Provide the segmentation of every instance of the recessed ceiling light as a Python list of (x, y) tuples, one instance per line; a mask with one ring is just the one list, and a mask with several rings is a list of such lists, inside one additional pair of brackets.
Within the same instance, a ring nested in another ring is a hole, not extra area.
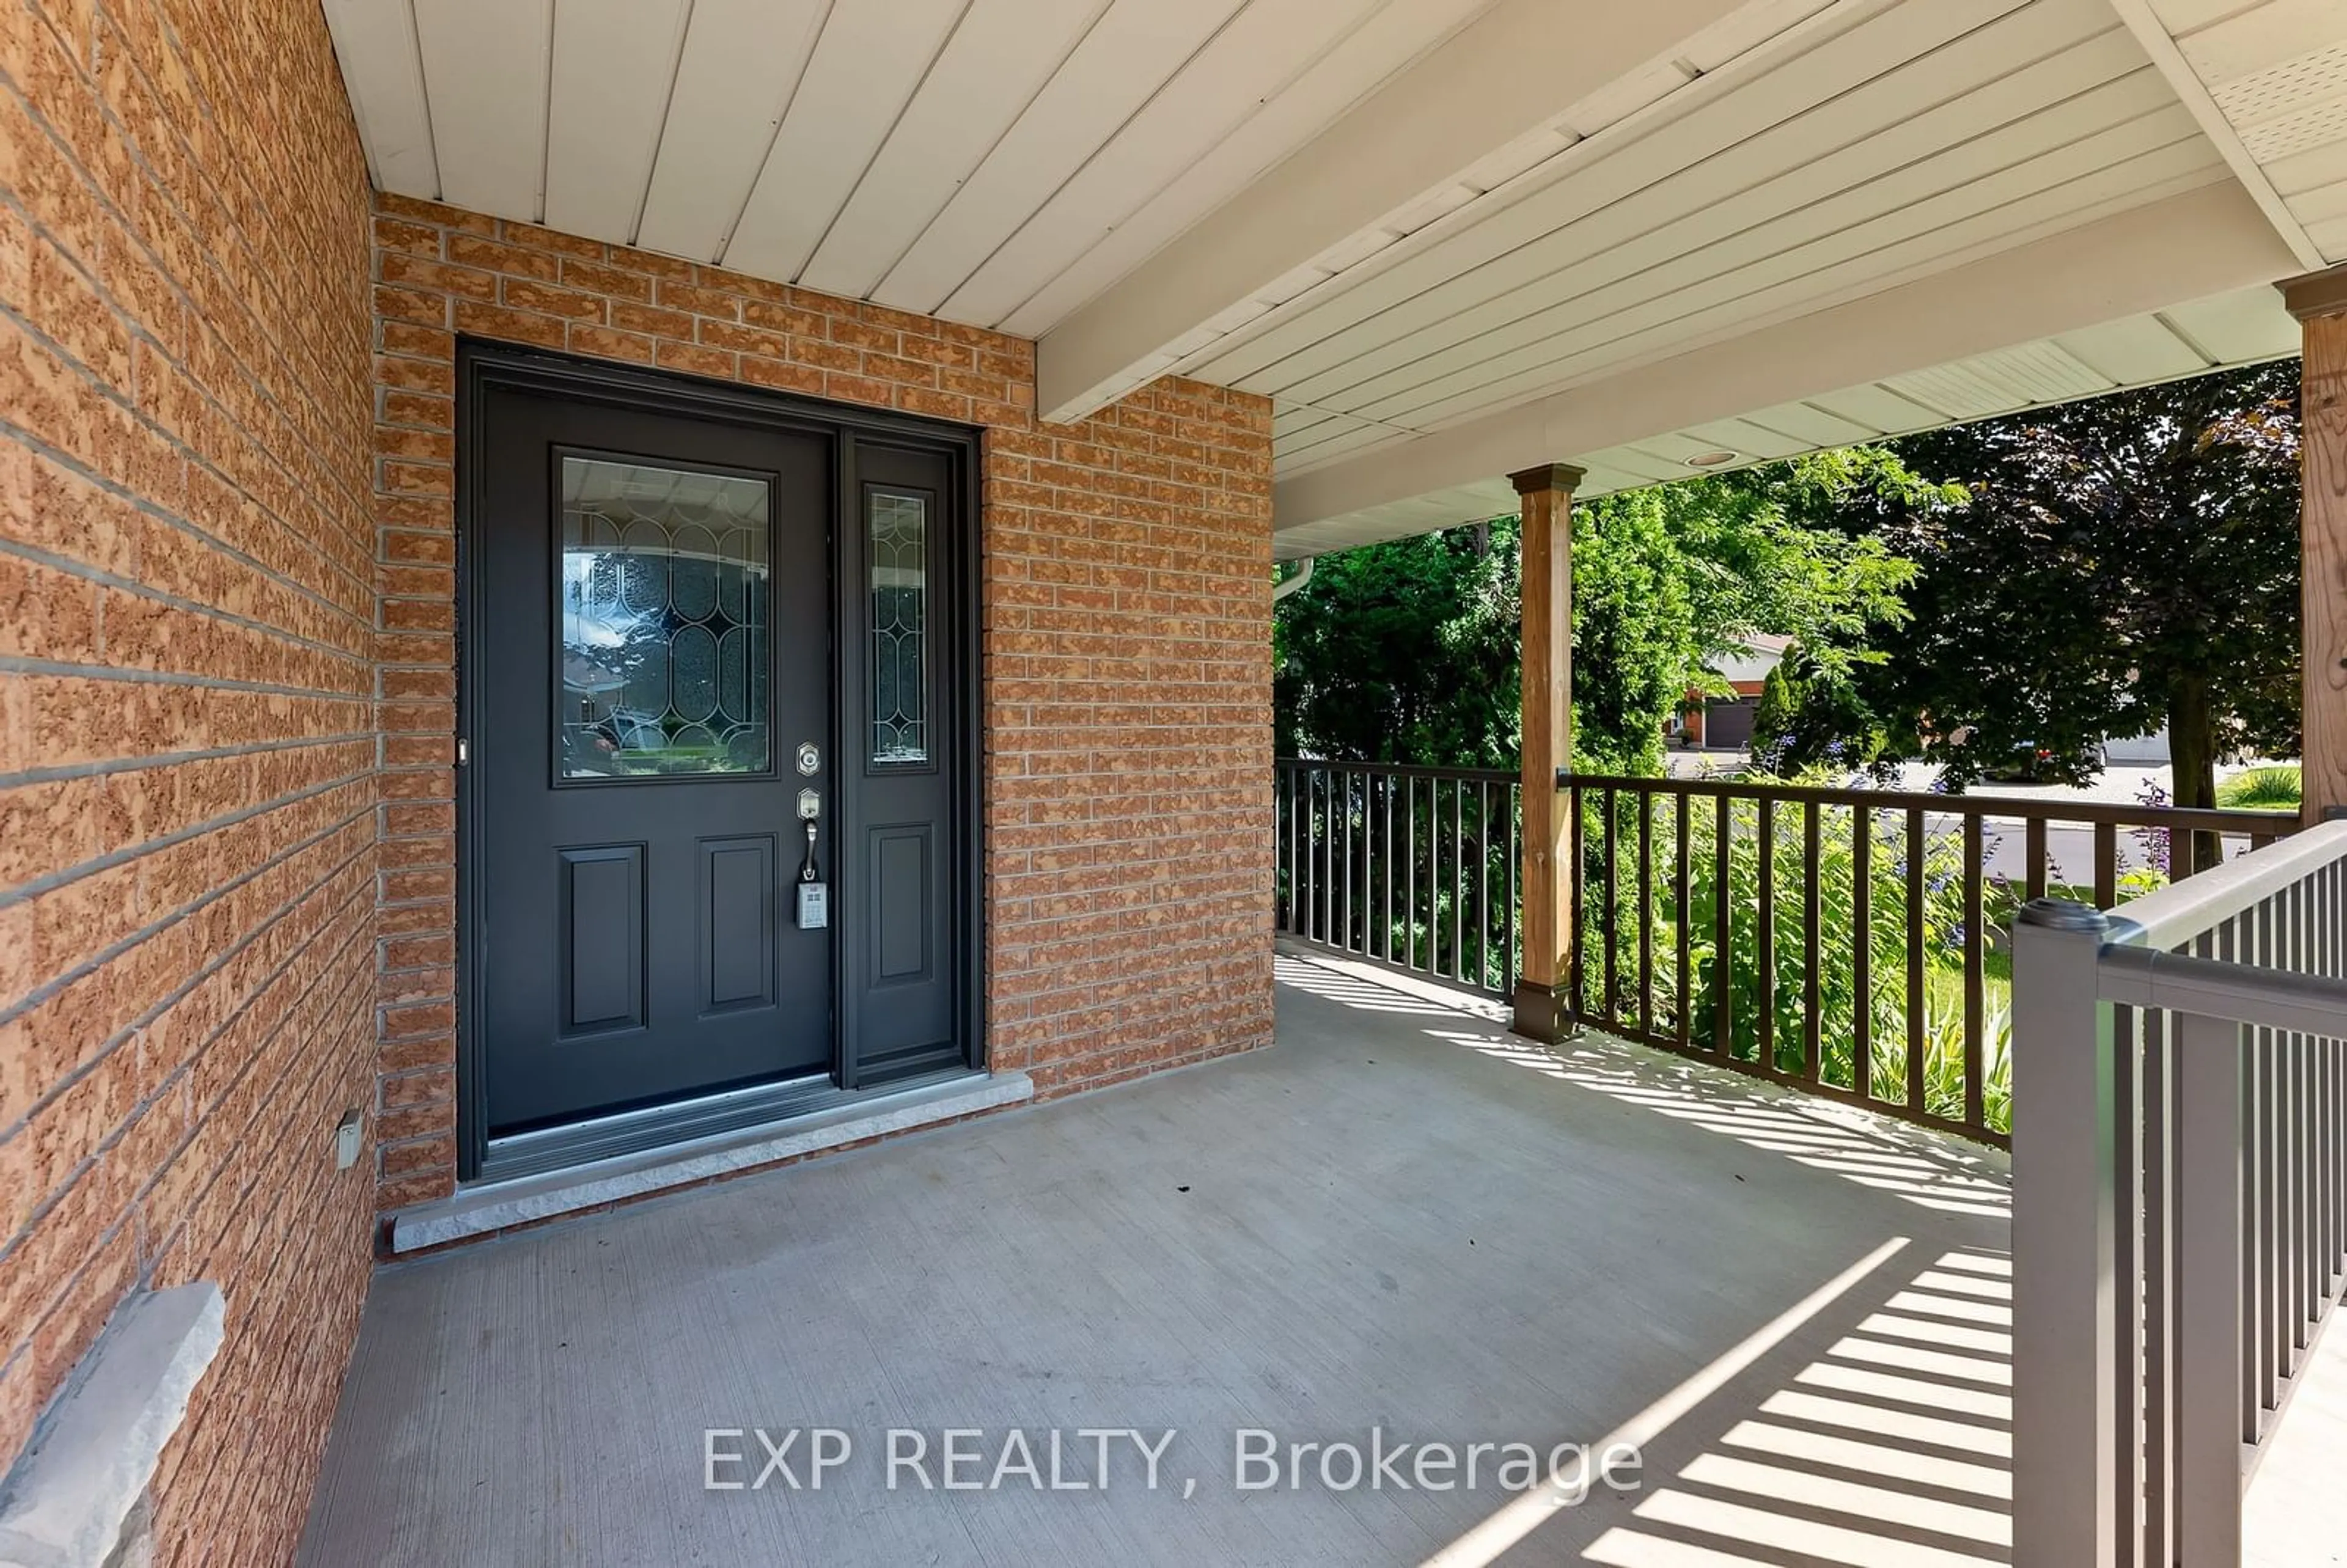
[(1731, 451), (1715, 450), (1693, 455), (1685, 459), (1686, 466), (1696, 468), (1714, 468), (1730, 464), (1737, 460), (1738, 455)]

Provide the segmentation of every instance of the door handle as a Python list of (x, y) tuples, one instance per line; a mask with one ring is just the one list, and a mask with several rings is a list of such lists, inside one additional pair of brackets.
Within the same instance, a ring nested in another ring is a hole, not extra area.
[(827, 886), (823, 882), (816, 857), (819, 825), (816, 812), (809, 807), (820, 804), (814, 791), (802, 791), (802, 812), (805, 838), (805, 851), (796, 879), (796, 924), (800, 929), (820, 929), (827, 927)]

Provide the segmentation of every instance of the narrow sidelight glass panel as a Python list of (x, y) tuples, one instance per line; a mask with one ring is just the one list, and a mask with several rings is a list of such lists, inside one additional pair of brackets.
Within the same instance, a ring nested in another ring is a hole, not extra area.
[(883, 764), (924, 764), (929, 760), (926, 682), (927, 498), (919, 495), (873, 490), (867, 501), (867, 558), (869, 569), (871, 762)]
[(561, 651), (556, 732), (559, 778), (638, 778), (766, 771), (772, 765), (768, 706), (770, 496), (764, 480), (568, 456), (563, 458), (559, 597)]

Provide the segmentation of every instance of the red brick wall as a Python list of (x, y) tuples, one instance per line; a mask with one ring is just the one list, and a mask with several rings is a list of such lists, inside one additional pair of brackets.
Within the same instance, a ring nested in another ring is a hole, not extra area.
[(1266, 1042), (1270, 1030), (1270, 407), (1263, 399), (1191, 383), (1161, 383), (1078, 426), (1035, 422), (1031, 343), (436, 205), (381, 197), (375, 224), (376, 385), (384, 790), (381, 925), (381, 1204), (385, 1210), (447, 1194), (454, 1184), (453, 352), (460, 333), (977, 424), (986, 428), (983, 515), (989, 1029), (993, 1064), (1031, 1071), (1049, 1094)]
[(160, 1558), (262, 1564), (291, 1553), (369, 1271), (366, 1171), (333, 1172), (329, 1133), (343, 1109), (372, 1103), (375, 777), (372, 713), (374, 581), (367, 489), (367, 201), (365, 172), (316, 0), (0, 0), (0, 1468), (126, 1291), (210, 1278), (226, 1291), (228, 1337), (158, 1475)]

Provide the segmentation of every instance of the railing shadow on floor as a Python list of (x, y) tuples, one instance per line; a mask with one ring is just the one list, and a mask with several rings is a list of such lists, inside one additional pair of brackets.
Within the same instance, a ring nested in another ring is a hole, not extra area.
[(1550, 1048), (1509, 1034), (1496, 1003), (1317, 955), (1278, 960), (1282, 982), (1362, 1012), (1424, 1018), (1430, 1039), (1732, 1139), (1743, 1146), (1915, 1204), (1922, 1238), (1891, 1235), (1613, 1430), (1602, 1442), (1634, 1441), (1647, 1460), (1640, 1490), (1565, 1509), (1538, 1491), (1512, 1501), (1427, 1559), (1428, 1568), (1481, 1568), (1498, 1561), (1604, 1563), (1618, 1568), (1782, 1568), (1791, 1563), (1971, 1568), (2010, 1562), (2012, 1266), (2001, 1236), (2011, 1204), (2003, 1154), (1930, 1131), (1590, 1032)]
[[(2293, 813), (2188, 809), (2063, 797), (1932, 794), (1727, 779), (1653, 779), (1562, 774), (1557, 781), (1570, 830), (1570, 948), (1563, 995), (1571, 1021), (1766, 1080), (2000, 1145), (2010, 1136), (2011, 1018), (2004, 927), (2020, 901), (2054, 892), (2093, 897), (2103, 907), (2294, 832)], [(1522, 816), (1518, 776), (1503, 771), (1280, 759), (1275, 772), (1276, 920), (1281, 934), (1327, 951), (1509, 999), (1518, 970)]]

